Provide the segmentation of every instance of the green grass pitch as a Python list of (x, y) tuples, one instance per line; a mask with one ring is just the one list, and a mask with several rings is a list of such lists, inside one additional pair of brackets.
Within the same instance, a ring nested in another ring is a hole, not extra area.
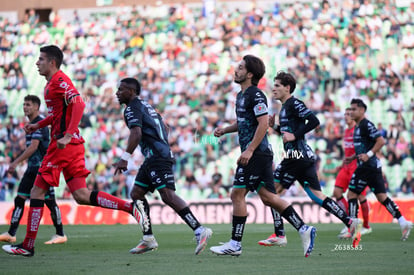
[[(273, 230), (272, 225), (247, 224), (243, 240), (243, 252), (240, 257), (216, 256), (209, 251), (209, 247), (230, 239), (231, 224), (210, 225), (214, 232), (206, 250), (198, 256), (194, 255), (195, 244), (192, 231), (185, 225), (154, 225), (153, 230), (159, 244), (158, 250), (140, 255), (129, 254), (129, 249), (135, 246), (141, 237), (136, 225), (102, 225), (98, 226), (80, 225), (68, 225), (63, 228), (68, 237), (68, 243), (59, 245), (43, 245), (54, 233), (54, 227), (41, 225), (36, 244), (35, 257), (10, 256), (0, 250), (0, 274), (153, 274), (320, 274), (413, 274), (414, 266), (414, 235), (405, 242), (400, 241), (400, 227), (395, 224), (372, 224), (373, 233), (364, 236), (357, 250), (351, 250), (350, 241), (338, 240), (336, 236), (343, 226), (339, 224), (318, 224), (315, 249), (309, 258), (304, 257), (298, 233), (290, 225), (286, 224), (288, 243), (287, 247), (260, 247), (256, 241), (267, 237)], [(17, 234), (19, 244), (24, 237), (26, 226), (22, 225)], [(7, 231), (8, 226), (0, 225), (0, 232)]]

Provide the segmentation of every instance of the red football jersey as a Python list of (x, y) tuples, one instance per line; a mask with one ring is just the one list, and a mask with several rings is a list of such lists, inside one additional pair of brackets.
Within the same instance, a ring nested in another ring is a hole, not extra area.
[[(72, 114), (73, 101), (78, 101), (84, 103), (79, 93), (68, 76), (60, 70), (56, 73), (55, 73), (47, 84), (44, 90), (44, 98), (48, 109), (49, 119), (51, 119), (51, 138), (56, 140), (62, 138), (66, 133)], [(79, 132), (78, 125), (72, 132), (73, 137), (70, 143), (83, 143), (84, 141)]]
[[(343, 144), (345, 157), (349, 157), (354, 155), (355, 154), (355, 150), (353, 138), (354, 132), (355, 127), (350, 128), (352, 129), (346, 128), (348, 129), (345, 129), (343, 140)], [(346, 166), (352, 167), (357, 165), (357, 161), (355, 158), (351, 163)]]

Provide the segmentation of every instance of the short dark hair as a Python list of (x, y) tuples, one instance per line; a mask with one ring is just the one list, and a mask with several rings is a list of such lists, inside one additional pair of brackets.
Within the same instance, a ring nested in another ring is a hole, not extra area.
[(141, 89), (141, 85), (140, 83), (137, 79), (133, 78), (132, 78), (128, 77), (130, 78), (125, 78), (120, 81), (121, 83), (125, 83), (135, 90), (136, 95), (140, 95)]
[(60, 48), (54, 45), (47, 45), (49, 46), (44, 46), (40, 48), (40, 52), (46, 53), (48, 59), (51, 60), (55, 60), (56, 66), (59, 69), (63, 61), (63, 53)]
[(296, 81), (292, 74), (283, 71), (279, 71), (281, 72), (278, 72), (274, 79), (274, 81), (279, 80), (282, 85), (285, 86), (290, 86), (290, 93), (291, 95), (294, 91), (296, 87)]
[(255, 56), (251, 55), (246, 55), (242, 58), (245, 62), (245, 66), (247, 71), (253, 74), (253, 77), (251, 81), (253, 85), (257, 86), (261, 78), (264, 76), (265, 72), (265, 66), (263, 61), (259, 58)]
[(353, 98), (351, 101), (351, 105), (354, 104), (355, 104), (359, 107), (360, 107), (364, 108), (365, 112), (367, 109), (367, 105), (363, 102), (364, 101), (358, 98)]
[(35, 95), (27, 95), (24, 97), (24, 101), (29, 101), (33, 102), (33, 103), (38, 105), (40, 108), (41, 102), (41, 101), (39, 97)]

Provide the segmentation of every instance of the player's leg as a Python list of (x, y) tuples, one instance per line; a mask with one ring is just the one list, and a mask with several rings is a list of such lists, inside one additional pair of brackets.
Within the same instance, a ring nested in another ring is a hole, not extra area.
[(59, 244), (66, 243), (67, 241), (67, 236), (64, 234), (62, 221), (61, 214), (60, 210), (56, 202), (55, 196), (54, 189), (55, 188), (51, 187), (50, 188), (46, 194), (45, 199), (45, 203), (49, 210), (50, 210), (51, 216), (56, 232), (49, 241), (45, 242), (45, 244)]
[(258, 192), (260, 197), (264, 204), (269, 206), (273, 208), (279, 212), (300, 234), (302, 241), (304, 252), (305, 257), (308, 257), (311, 253), (313, 249), (314, 245), (314, 240), (316, 236), (316, 228), (306, 225), (301, 218), (294, 209), (289, 203), (267, 189), (262, 187)]
[[(60, 152), (65, 156), (56, 156), (64, 159), (63, 173), (68, 187), (77, 203), (84, 205), (91, 205), (109, 209), (120, 210), (131, 214), (134, 216), (141, 227), (145, 226), (146, 221), (145, 218), (138, 215), (143, 212), (143, 204), (138, 205), (141, 211), (133, 211), (136, 205), (121, 199), (102, 191), (90, 191), (86, 186), (86, 177), (91, 173), (85, 167), (85, 150), (83, 144), (69, 144)], [(68, 163), (67, 159), (71, 160)]]
[(339, 206), (345, 211), (349, 214), (348, 211), (348, 201), (343, 196), (343, 195), (347, 190), (352, 174), (349, 176), (346, 169), (342, 168), (339, 172), (336, 178), (334, 187), (333, 196), (336, 200)]
[[(231, 192), (231, 197), (233, 209), (232, 226), (232, 230), (231, 237), (230, 241), (223, 244), (223, 245), (210, 247), (210, 249), (214, 254), (221, 255), (226, 255), (237, 256), (241, 255), (242, 251), (242, 247), (241, 243), (244, 232), (245, 225), (247, 218), (247, 207), (245, 197), (249, 191), (245, 187), (244, 183), (239, 181), (242, 173), (236, 173), (235, 183)], [(239, 168), (236, 170), (240, 172)]]
[(32, 256), (34, 255), (34, 247), (35, 241), (39, 227), (40, 222), (43, 214), (44, 200), (45, 195), (50, 185), (43, 179), (41, 175), (38, 175), (36, 178), (35, 183), (31, 191), (30, 198), (30, 205), (27, 224), (26, 235), (23, 243), (16, 245), (6, 245), (2, 247), (5, 252), (13, 255)]
[(24, 212), (25, 201), (30, 197), (30, 193), (34, 183), (37, 174), (37, 170), (32, 170), (27, 169), (25, 172), (21, 180), (18, 188), (17, 195), (14, 200), (14, 208), (12, 213), (11, 222), (8, 232), (6, 232), (0, 235), (0, 241), (12, 243), (16, 243), (16, 233), (20, 223), (22, 217)]
[[(283, 220), (279, 212), (271, 207), (271, 211), (274, 223), (274, 234), (270, 235), (267, 239), (258, 241), (258, 244), (265, 246), (275, 246), (273, 245), (282, 246), (287, 246), (287, 239), (285, 235)], [(273, 174), (274, 180), (275, 190), (277, 194), (281, 194), (292, 185), (294, 181), (294, 177), (288, 174), (287, 169), (286, 171), (287, 166), (282, 161), (276, 168)], [(285, 177), (282, 175), (286, 175)]]
[(158, 190), (163, 202), (172, 208), (185, 222), (194, 232), (197, 242), (195, 253), (197, 255), (206, 249), (207, 242), (210, 238), (212, 234), (212, 230), (201, 225), (185, 201), (178, 196), (175, 191), (167, 186)]
[(368, 234), (372, 232), (372, 229), (369, 224), (369, 205), (366, 196), (366, 191), (368, 187), (366, 188), (365, 188), (363, 192), (358, 196), (358, 200), (361, 208), (363, 219), (363, 226), (361, 230), (361, 235), (363, 235)]
[(264, 240), (260, 240), (257, 244), (264, 246), (279, 246), (283, 247), (287, 245), (287, 239), (285, 235), (284, 225), (283, 223), (283, 219), (279, 212), (273, 208), (270, 208), (274, 223), (274, 233)]
[(24, 212), (24, 207), (26, 199), (26, 198), (19, 195), (17, 195), (14, 200), (14, 208), (12, 214), (10, 226), (8, 231), (1, 234), (0, 237), (0, 241), (2, 242), (15, 243), (16, 241), (16, 234), (19, 224)]
[(309, 197), (315, 202), (324, 208), (330, 213), (334, 215), (342, 221), (347, 227), (351, 227), (353, 221), (341, 207), (333, 200), (322, 193), (319, 181), (317, 176), (316, 169), (314, 163), (308, 163), (302, 162), (303, 169), (299, 170), (292, 171), (295, 175)]
[(370, 182), (370, 187), (374, 192), (378, 201), (385, 206), (385, 207), (392, 216), (397, 219), (401, 229), (402, 235), (401, 240), (407, 240), (411, 231), (413, 227), (413, 223), (405, 219), (405, 218), (401, 213), (398, 206), (392, 199), (387, 196), (383, 178), (382, 175), (381, 169), (377, 169), (377, 170), (373, 177), (374, 177), (375, 181)]
[(158, 244), (153, 234), (152, 230), (152, 226), (150, 216), (150, 209), (149, 204), (144, 195), (147, 193), (147, 189), (139, 185), (142, 184), (148, 186), (148, 184), (144, 184), (142, 183), (147, 181), (143, 177), (143, 171), (142, 173), (143, 168), (141, 167), (140, 171), (137, 176), (135, 182), (134, 186), (131, 192), (131, 197), (135, 203), (143, 204), (143, 212), (140, 216), (144, 216), (147, 221), (146, 226), (142, 227), (143, 234), (142, 238), (137, 245), (137, 246), (131, 249), (129, 253), (136, 254), (143, 254), (143, 253), (155, 250), (158, 248)]

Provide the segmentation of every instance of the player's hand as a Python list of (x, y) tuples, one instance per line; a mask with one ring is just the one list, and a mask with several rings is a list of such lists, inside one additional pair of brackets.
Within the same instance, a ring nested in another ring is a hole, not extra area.
[(283, 137), (283, 141), (284, 143), (289, 142), (296, 140), (296, 139), (293, 133), (283, 131), (282, 133)]
[(57, 148), (59, 149), (63, 149), (67, 146), (66, 145), (70, 143), (72, 136), (68, 134), (65, 134), (65, 136), (57, 140)]
[(369, 158), (367, 154), (360, 154), (359, 156), (358, 154), (358, 159), (361, 161), (365, 162), (369, 160)]
[(214, 132), (214, 136), (216, 137), (220, 137), (225, 134), (225, 132), (223, 128), (216, 128)]
[(24, 131), (28, 134), (29, 134), (37, 130), (38, 128), (39, 130), (39, 124), (37, 123), (33, 124), (26, 124), (23, 129), (24, 129)]
[(275, 124), (275, 115), (277, 114), (275, 114), (267, 116), (269, 117), (268, 121), (269, 127), (273, 128), (273, 127)]
[(253, 151), (247, 150), (245, 150), (238, 159), (237, 162), (240, 165), (244, 166), (248, 165), (248, 163), (251, 158), (253, 154)]
[(16, 170), (17, 165), (13, 163), (12, 162), (9, 166), (8, 170), (6, 171), (9, 173), (14, 173)]
[(343, 162), (345, 165), (349, 164), (355, 159), (355, 155), (347, 157), (345, 157), (343, 161)]
[(111, 165), (115, 168), (114, 176), (115, 175), (119, 174), (117, 173), (122, 173), (128, 170), (127, 168), (128, 162), (126, 160), (120, 159), (119, 161)]

